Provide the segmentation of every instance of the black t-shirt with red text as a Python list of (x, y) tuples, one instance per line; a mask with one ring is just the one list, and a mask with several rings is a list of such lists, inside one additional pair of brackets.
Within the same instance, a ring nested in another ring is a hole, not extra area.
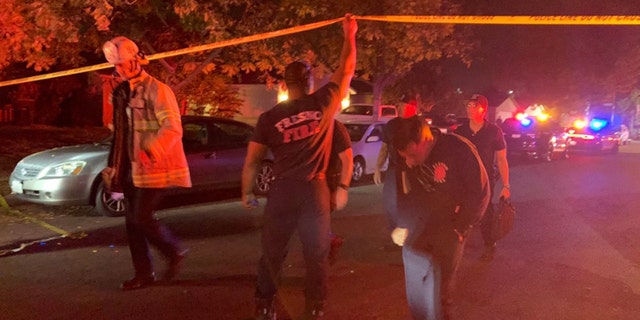
[[(284, 101), (260, 115), (252, 140), (257, 143), (269, 146), (274, 156), (274, 177), (279, 178), (284, 178), (300, 180), (309, 180), (325, 175), (331, 150), (332, 131), (326, 132), (319, 132), (319, 125), (324, 111), (333, 103), (340, 103), (339, 88), (337, 84), (330, 82), (315, 92), (299, 99)], [(320, 143), (312, 144), (312, 137), (318, 134), (323, 135)]]

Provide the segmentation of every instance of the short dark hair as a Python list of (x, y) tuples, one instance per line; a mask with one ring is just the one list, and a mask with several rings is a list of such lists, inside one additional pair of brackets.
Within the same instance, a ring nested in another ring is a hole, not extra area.
[(307, 86), (309, 82), (310, 77), (311, 69), (308, 64), (302, 61), (295, 61), (286, 66), (284, 75), (284, 79), (287, 86), (296, 85)]
[(396, 150), (400, 151), (404, 151), (411, 142), (419, 143), (422, 137), (422, 133), (424, 124), (422, 120), (417, 116), (413, 116), (408, 118), (399, 118), (395, 119), (396, 123), (392, 130), (394, 130), (392, 138), (392, 142), (393, 146)]

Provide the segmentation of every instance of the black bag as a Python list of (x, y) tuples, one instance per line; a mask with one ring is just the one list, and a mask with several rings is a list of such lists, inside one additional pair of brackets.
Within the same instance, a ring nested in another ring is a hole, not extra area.
[(515, 216), (515, 207), (511, 204), (510, 199), (506, 199), (501, 197), (498, 204), (493, 216), (492, 226), (493, 240), (500, 240), (509, 233), (512, 229), (514, 224)]

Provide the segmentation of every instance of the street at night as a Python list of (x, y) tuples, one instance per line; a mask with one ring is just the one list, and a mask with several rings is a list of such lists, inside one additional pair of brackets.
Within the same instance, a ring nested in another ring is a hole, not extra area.
[[(622, 147), (618, 155), (574, 155), (569, 159), (549, 163), (513, 160), (511, 164), (512, 200), (517, 209), (515, 228), (500, 243), (493, 262), (481, 262), (482, 239), (476, 230), (468, 240), (455, 291), (455, 319), (637, 319), (640, 312), (640, 258), (638, 254), (640, 226), (640, 194), (640, 142)], [(20, 213), (3, 214), (0, 239), (3, 249), (15, 249), (22, 243), (55, 237), (56, 233), (32, 221), (23, 221), (22, 216), (32, 217), (68, 232), (86, 232), (87, 236), (80, 239), (57, 239), (35, 244), (0, 257), (0, 319), (251, 319), (253, 312), (253, 296), (256, 265), (259, 255), (261, 213), (265, 199), (257, 210), (247, 211), (235, 200), (161, 210), (158, 215), (191, 249), (182, 272), (175, 281), (136, 291), (122, 292), (117, 286), (132, 273), (123, 219), (84, 215), (82, 206), (74, 210), (23, 203), (7, 195), (10, 207)], [(409, 319), (405, 296), (401, 250), (391, 242), (381, 200), (381, 188), (368, 181), (350, 189), (350, 201), (346, 209), (334, 215), (333, 230), (346, 239), (330, 275), (330, 296), (326, 311), (326, 319)], [(295, 236), (285, 266), (278, 307), (279, 319), (294, 319), (302, 313), (304, 302), (302, 291), (304, 268), (299, 242)], [(158, 270), (162, 271), (164, 261), (158, 261)]]

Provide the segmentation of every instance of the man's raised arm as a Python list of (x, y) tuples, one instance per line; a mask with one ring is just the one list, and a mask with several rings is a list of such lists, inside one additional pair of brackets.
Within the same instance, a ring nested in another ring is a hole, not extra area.
[[(358, 29), (356, 19), (350, 14), (346, 14), (343, 23), (344, 40), (339, 63), (339, 66), (331, 76), (330, 81), (338, 85), (339, 87), (340, 99), (344, 98), (347, 94), (351, 80), (355, 72), (356, 62), (356, 45), (355, 36)], [(340, 103), (330, 106), (331, 110), (328, 110), (328, 114), (334, 115), (338, 110)]]

